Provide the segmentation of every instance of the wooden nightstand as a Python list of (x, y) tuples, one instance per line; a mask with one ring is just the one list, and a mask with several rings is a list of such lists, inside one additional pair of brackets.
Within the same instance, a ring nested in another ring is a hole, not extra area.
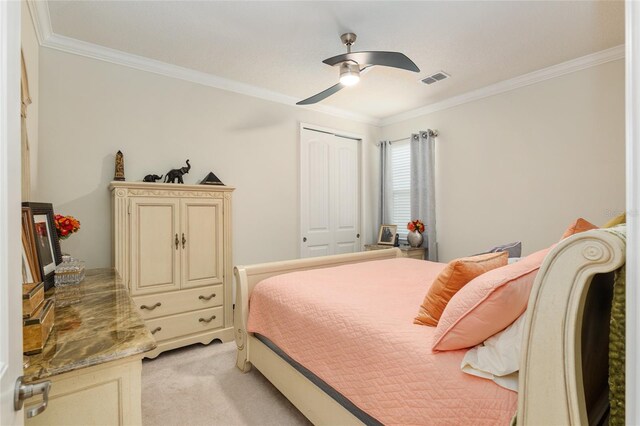
[[(401, 251), (404, 257), (412, 258), (416, 259), (425, 260), (426, 256), (426, 249), (423, 247), (414, 248), (407, 245), (402, 246), (398, 247)], [(367, 244), (369, 245), (365, 245), (365, 251), (380, 250), (393, 248), (393, 246), (389, 245)]]

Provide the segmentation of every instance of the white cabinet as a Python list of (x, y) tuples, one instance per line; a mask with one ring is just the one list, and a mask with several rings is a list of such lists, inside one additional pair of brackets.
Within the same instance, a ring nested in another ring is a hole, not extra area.
[(222, 186), (113, 182), (111, 186), (114, 212), (114, 251), (115, 267), (129, 288), (135, 303), (157, 341), (159, 347), (146, 355), (153, 358), (163, 351), (198, 342), (206, 344), (214, 339), (233, 340), (231, 270), (231, 195), (233, 188)]
[(131, 274), (129, 278), (129, 285), (132, 296), (162, 291), (177, 290), (181, 288), (180, 265), (180, 247), (178, 239), (178, 233), (181, 228), (180, 213), (180, 200), (145, 197), (132, 197), (130, 201), (131, 257), (130, 255)]
[(181, 221), (182, 267), (182, 288), (224, 283), (224, 268), (223, 205), (222, 200), (182, 199), (180, 203)]

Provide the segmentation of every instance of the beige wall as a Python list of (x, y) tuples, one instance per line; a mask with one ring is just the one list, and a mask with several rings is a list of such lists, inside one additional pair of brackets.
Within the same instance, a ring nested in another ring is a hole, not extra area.
[(438, 241), (441, 261), (476, 253), (495, 245), (521, 239), (525, 254), (546, 247), (557, 241), (568, 224), (580, 215), (598, 225), (625, 210), (624, 93), (624, 60), (618, 60), (512, 91), (384, 127), (382, 133), (385, 139), (398, 139), (420, 129), (438, 129), (440, 133), (437, 143), (437, 189)]
[(113, 175), (113, 155), (119, 148), (124, 152), (127, 180), (140, 180), (146, 173), (163, 173), (190, 158), (193, 166), (186, 182), (195, 183), (210, 170), (237, 189), (233, 203), (234, 263), (250, 263), (297, 257), (298, 251), (298, 126), (300, 121), (364, 135), (363, 243), (375, 240), (378, 220), (378, 152), (373, 143), (380, 138), (397, 139), (419, 129), (434, 128), (440, 131), (437, 148), (437, 179), (438, 227), (441, 261), (475, 253), (494, 245), (522, 239), (526, 254), (554, 243), (571, 220), (581, 215), (599, 225), (624, 209), (624, 62), (620, 60), (388, 126), (384, 129), (111, 64), (44, 48), (40, 52), (40, 134), (36, 199), (53, 202), (58, 212), (75, 215), (82, 221), (82, 231), (63, 243), (63, 250), (87, 260), (90, 267), (111, 265), (110, 199), (106, 188)]
[(31, 176), (31, 187), (34, 188), (37, 180), (38, 139), (39, 85), (39, 53), (40, 47), (37, 38), (34, 25), (26, 1), (22, 1), (21, 20), (21, 45), (25, 60), (29, 85), (30, 97), (32, 102), (27, 109), (27, 132), (29, 140), (30, 152)]
[[(186, 183), (197, 183), (211, 170), (225, 183), (235, 187), (233, 210), (234, 264), (251, 263), (298, 257), (298, 165), (299, 123), (303, 122), (363, 135), (364, 179), (368, 182), (377, 180), (377, 151), (374, 144), (378, 137), (379, 128), (322, 114), (241, 95), (100, 61), (43, 48), (40, 57), (40, 89), (41, 97), (38, 199), (53, 203), (58, 213), (75, 215), (82, 223), (82, 231), (62, 243), (62, 250), (87, 261), (89, 267), (111, 266), (111, 242), (110, 201), (107, 187), (113, 176), (114, 155), (119, 148), (124, 153), (126, 180), (139, 181), (148, 173), (164, 174), (169, 169), (182, 166), (188, 157), (193, 167), (185, 179)], [(367, 183), (364, 189), (364, 242), (372, 242), (377, 226), (377, 184)]]

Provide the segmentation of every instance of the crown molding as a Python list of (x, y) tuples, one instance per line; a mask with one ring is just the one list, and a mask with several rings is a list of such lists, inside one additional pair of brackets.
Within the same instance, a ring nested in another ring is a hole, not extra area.
[(274, 102), (380, 127), (389, 125), (513, 90), (584, 69), (626, 57), (624, 45), (617, 46), (542, 69), (506, 80), (475, 90), (395, 115), (381, 119), (324, 105), (296, 106), (297, 99), (293, 97), (265, 89), (207, 73), (155, 60), (56, 34), (52, 29), (47, 0), (26, 0), (41, 46), (149, 72)]
[(132, 68), (228, 91), (307, 110), (318, 112), (341, 118), (377, 126), (380, 119), (324, 105), (296, 106), (297, 98), (211, 74), (132, 54), (61, 35), (55, 34), (52, 29), (47, 0), (27, 0), (28, 5), (36, 28), (36, 33), (41, 46), (69, 53), (125, 66)]
[(625, 48), (623, 44), (545, 68), (500, 82), (428, 105), (379, 120), (379, 126), (386, 126), (431, 113), (460, 105), (520, 88), (584, 69), (620, 59), (625, 58)]
[[(124, 66), (165, 76), (179, 79), (211, 87), (296, 107), (297, 98), (247, 84), (199, 71), (128, 53), (87, 42), (52, 33), (41, 45), (45, 47)], [(297, 107), (372, 125), (378, 125), (380, 119), (324, 105)]]
[(40, 45), (43, 45), (46, 40), (53, 34), (48, 5), (47, 1), (39, 0), (27, 0), (26, 2), (33, 22), (37, 38)]

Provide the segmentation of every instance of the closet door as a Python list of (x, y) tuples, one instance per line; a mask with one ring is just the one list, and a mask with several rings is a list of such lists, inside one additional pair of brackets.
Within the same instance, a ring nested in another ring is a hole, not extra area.
[(133, 295), (145, 294), (180, 289), (180, 244), (178, 238), (180, 223), (180, 204), (178, 199), (158, 198), (132, 198), (130, 202), (131, 228), (131, 268), (130, 287)]
[(301, 132), (300, 185), (300, 218), (301, 234), (300, 251), (301, 257), (309, 257), (356, 252), (360, 250), (359, 219), (360, 214), (359, 199), (359, 178), (360, 174), (359, 155), (359, 141), (323, 132), (315, 131), (303, 128)]
[(202, 286), (223, 283), (224, 278), (223, 233), (223, 199), (182, 199), (181, 204), (181, 229), (180, 242), (182, 250), (182, 288)]

